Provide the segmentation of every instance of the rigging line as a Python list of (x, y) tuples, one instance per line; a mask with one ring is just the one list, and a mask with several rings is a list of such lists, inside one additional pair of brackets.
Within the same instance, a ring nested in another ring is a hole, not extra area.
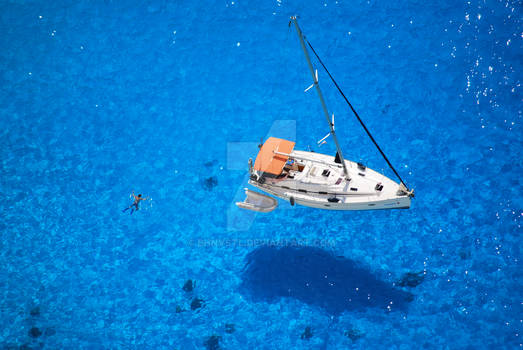
[(331, 74), (306, 37), (303, 37), (312, 51), (335, 85), (338, 90), (345, 100), (370, 138), (381, 154), (389, 166), (393, 171), (403, 185), (408, 189), (407, 186), (393, 166), (377, 143), (376, 141), (360, 117), (339, 86)]

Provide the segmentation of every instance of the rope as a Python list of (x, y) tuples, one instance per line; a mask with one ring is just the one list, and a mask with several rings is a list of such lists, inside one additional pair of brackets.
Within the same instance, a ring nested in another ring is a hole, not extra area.
[(358, 114), (341, 89), (320, 58), (308, 40), (304, 37), (305, 40), (320, 63), (329, 76), (332, 81), (349, 106), (368, 135), (389, 166), (398, 178), (403, 185), (408, 189), (407, 185), (405, 183), (400, 176), (377, 143), (376, 141)]

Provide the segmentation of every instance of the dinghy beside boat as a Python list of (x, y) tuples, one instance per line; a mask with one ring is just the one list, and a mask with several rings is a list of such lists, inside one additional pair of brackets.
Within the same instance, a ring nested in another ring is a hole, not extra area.
[(265, 213), (273, 211), (278, 205), (278, 201), (272, 197), (245, 188), (246, 199), (242, 202), (236, 202), (236, 204), (239, 208), (246, 209), (254, 211), (263, 212)]

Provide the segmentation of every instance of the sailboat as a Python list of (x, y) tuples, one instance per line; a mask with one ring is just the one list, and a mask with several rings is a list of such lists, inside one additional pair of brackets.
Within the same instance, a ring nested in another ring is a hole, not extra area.
[[(336, 156), (294, 149), (295, 142), (270, 136), (262, 145), (254, 162), (249, 158), (249, 184), (264, 192), (287, 201), (292, 205), (298, 204), (309, 207), (331, 210), (365, 210), (388, 209), (405, 209), (410, 207), (415, 192), (408, 188), (383, 152), (318, 55), (310, 43), (304, 36), (297, 22), (297, 16), (292, 16), (289, 25), (294, 25), (314, 83), (306, 91), (314, 87), (319, 97), (330, 131), (318, 144), (322, 144), (330, 135), (334, 141), (337, 151)], [(318, 72), (313, 67), (305, 41), (306, 42), (337, 88), (377, 148), (400, 181), (396, 182), (382, 174), (365, 166), (364, 164), (344, 159), (342, 151), (335, 131), (334, 116), (329, 114), (318, 80)], [(243, 202), (238, 202), (237, 205), (242, 208), (262, 212), (268, 212), (276, 209), (275, 198), (246, 189), (247, 199)]]

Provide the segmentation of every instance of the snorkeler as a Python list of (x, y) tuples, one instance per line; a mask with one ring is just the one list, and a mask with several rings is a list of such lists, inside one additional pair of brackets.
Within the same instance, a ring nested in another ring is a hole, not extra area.
[(140, 193), (137, 197), (134, 193), (134, 190), (132, 193), (133, 198), (134, 196), (134, 201), (129, 207), (125, 208), (122, 212), (124, 212), (129, 209), (131, 209), (130, 215), (131, 213), (131, 216), (133, 212), (139, 210), (139, 202), (145, 200), (146, 200), (150, 197), (142, 198), (142, 196)]

